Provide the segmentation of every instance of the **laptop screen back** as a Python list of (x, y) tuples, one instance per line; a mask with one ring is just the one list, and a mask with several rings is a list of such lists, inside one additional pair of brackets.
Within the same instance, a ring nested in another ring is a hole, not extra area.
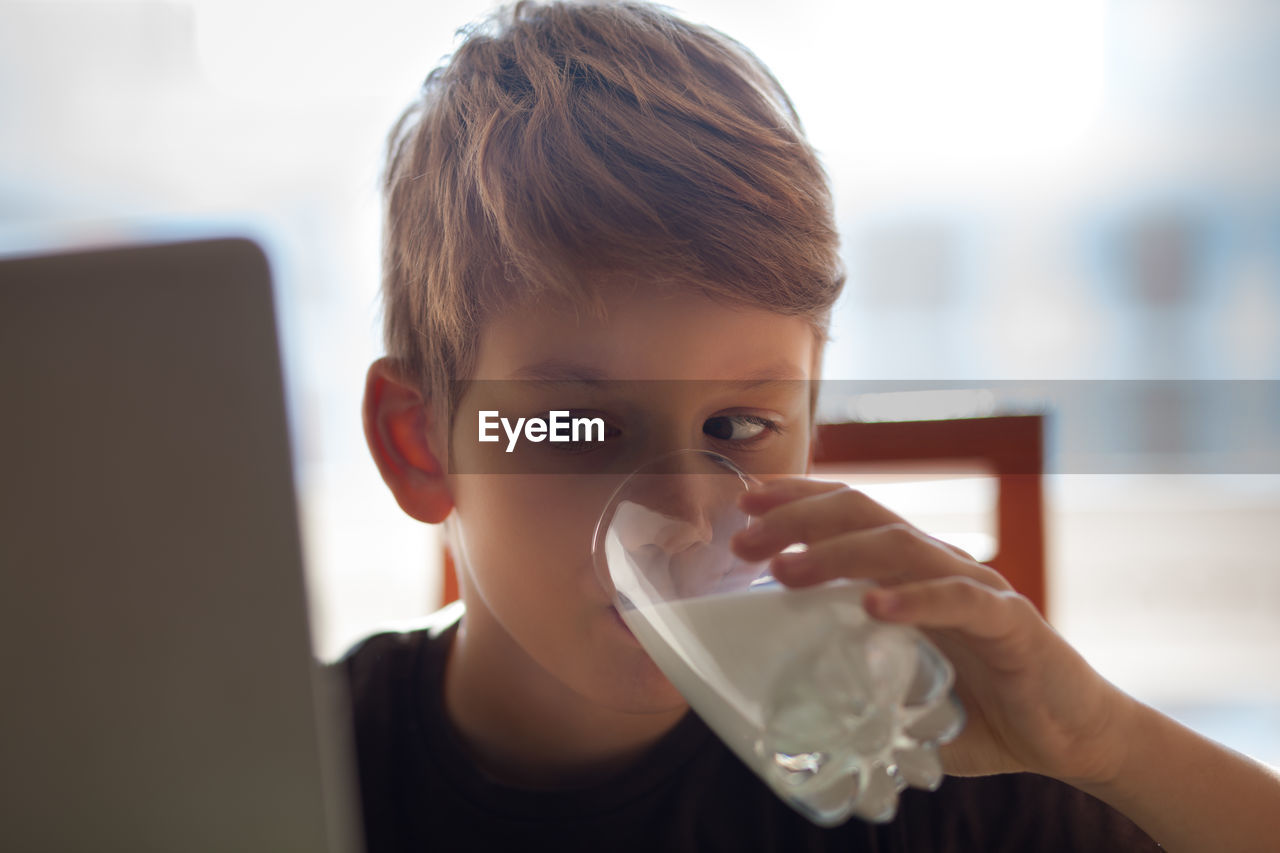
[(0, 639), (6, 679), (0, 713), (0, 820), (7, 850), (351, 850), (355, 829), (348, 788), (345, 731), (312, 657), (269, 271), (262, 253), (248, 241), (224, 240), (0, 261)]

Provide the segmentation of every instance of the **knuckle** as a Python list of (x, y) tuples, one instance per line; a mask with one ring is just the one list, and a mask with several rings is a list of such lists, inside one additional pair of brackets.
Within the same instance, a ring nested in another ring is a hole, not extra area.
[(989, 623), (1003, 632), (1015, 631), (1021, 626), (1025, 625), (1035, 609), (1028, 599), (1018, 593), (1011, 590), (1005, 591), (992, 591), (990, 598), (991, 604)]
[(1020, 618), (1040, 618), (1039, 611), (1031, 600), (1024, 595), (1011, 588), (999, 594), (1011, 615)]
[(856, 514), (864, 511), (875, 502), (864, 492), (843, 484), (837, 495), (843, 508), (848, 512)]
[(908, 548), (913, 547), (917, 540), (915, 533), (908, 525), (900, 523), (892, 523), (884, 526), (881, 530), (881, 534), (892, 547), (899, 548)]
[(947, 582), (948, 588), (952, 598), (959, 604), (966, 607), (973, 607), (982, 603), (985, 596), (985, 590), (978, 584), (967, 577), (952, 577)]
[(883, 533), (889, 546), (912, 560), (923, 560), (934, 554), (937, 547), (925, 537), (920, 531), (908, 524), (899, 522), (887, 525), (883, 529)]

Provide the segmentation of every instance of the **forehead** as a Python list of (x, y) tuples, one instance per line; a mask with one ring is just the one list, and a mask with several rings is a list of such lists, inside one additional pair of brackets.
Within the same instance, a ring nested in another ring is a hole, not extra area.
[(812, 378), (817, 350), (816, 334), (807, 319), (783, 315), (759, 308), (728, 305), (689, 290), (614, 286), (603, 291), (603, 313), (558, 301), (521, 306), (489, 320), (480, 335), (473, 379), (720, 380), (804, 380)]

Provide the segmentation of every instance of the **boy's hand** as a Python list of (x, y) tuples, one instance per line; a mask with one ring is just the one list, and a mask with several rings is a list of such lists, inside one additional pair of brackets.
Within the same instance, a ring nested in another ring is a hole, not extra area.
[[(955, 548), (926, 535), (868, 497), (841, 484), (802, 479), (778, 479), (756, 487), (743, 496), (740, 506), (757, 520), (733, 539), (735, 553), (747, 560), (769, 559), (774, 576), (788, 586), (807, 586), (838, 578), (870, 579), (881, 586), (867, 593), (864, 604), (871, 615), (881, 620), (915, 625), (926, 631), (956, 668), (958, 693), (969, 717), (963, 733), (940, 751), (946, 771), (957, 776), (1028, 770), (1076, 784), (1107, 782), (1120, 770), (1133, 701), (1104, 679), (1048, 625), (1028, 600), (1014, 591), (1001, 575)], [(805, 553), (778, 553), (795, 542), (809, 546)]]

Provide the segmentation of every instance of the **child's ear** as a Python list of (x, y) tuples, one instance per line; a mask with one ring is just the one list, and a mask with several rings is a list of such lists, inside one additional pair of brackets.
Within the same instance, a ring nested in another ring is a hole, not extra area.
[(416, 384), (401, 372), (396, 362), (384, 357), (374, 362), (368, 370), (363, 406), (363, 425), (368, 445), (383, 478), (403, 510), (414, 519), (429, 523), (439, 523), (448, 516), (454, 505), (440, 460), (447, 438), (434, 422), (432, 406)]

